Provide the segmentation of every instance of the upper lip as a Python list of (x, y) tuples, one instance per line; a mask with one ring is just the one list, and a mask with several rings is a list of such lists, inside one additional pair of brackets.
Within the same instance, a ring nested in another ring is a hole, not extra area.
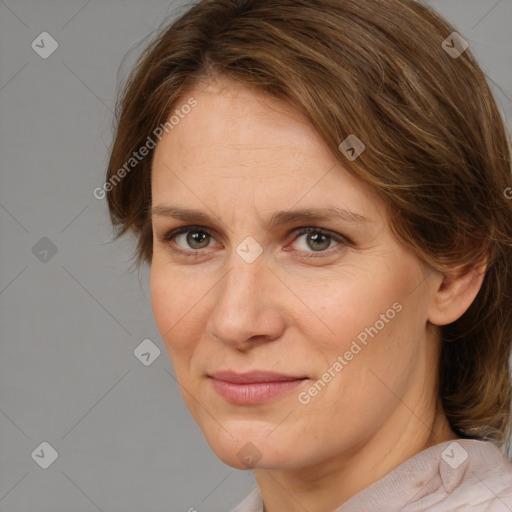
[(231, 371), (218, 371), (208, 375), (210, 377), (227, 382), (240, 384), (255, 383), (270, 382), (287, 381), (298, 380), (308, 378), (303, 376), (293, 376), (274, 372), (262, 371), (254, 371), (242, 373), (239, 373)]

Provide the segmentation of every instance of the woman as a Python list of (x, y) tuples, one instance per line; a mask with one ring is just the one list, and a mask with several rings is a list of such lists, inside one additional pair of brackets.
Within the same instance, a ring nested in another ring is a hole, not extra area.
[(133, 231), (137, 238), (137, 263), (149, 263), (151, 298), (156, 323), (170, 356), (185, 401), (213, 451), (225, 463), (240, 469), (253, 469), (258, 486), (235, 510), (239, 512), (453, 510), (512, 510), (512, 465), (504, 455), (510, 434), (511, 385), (508, 363), (512, 337), (512, 203), (503, 192), (511, 186), (511, 153), (506, 130), (484, 76), (462, 36), (433, 10), (413, 0), (205, 0), (193, 6), (149, 44), (124, 88), (105, 189), (117, 236)]

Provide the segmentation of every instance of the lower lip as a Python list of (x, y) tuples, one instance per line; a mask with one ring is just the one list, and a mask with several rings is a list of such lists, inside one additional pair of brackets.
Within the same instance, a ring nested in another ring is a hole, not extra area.
[(290, 381), (269, 382), (261, 383), (240, 384), (223, 381), (217, 379), (211, 378), (213, 386), (217, 393), (230, 402), (240, 405), (256, 404), (263, 403), (275, 397), (283, 394), (295, 388), (307, 379), (301, 379)]

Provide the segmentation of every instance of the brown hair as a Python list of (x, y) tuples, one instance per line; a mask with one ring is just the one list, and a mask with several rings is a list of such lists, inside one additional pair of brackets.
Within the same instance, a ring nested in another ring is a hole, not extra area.
[[(116, 238), (130, 230), (137, 236), (136, 263), (152, 261), (151, 195), (151, 151), (120, 179), (117, 172), (169, 117), (197, 81), (222, 76), (291, 103), (305, 115), (343, 165), (372, 186), (386, 204), (392, 231), (420, 258), (438, 271), (468, 272), (487, 257), (486, 275), (476, 299), (458, 320), (440, 328), (442, 343), (438, 376), (438, 397), (450, 424), (461, 437), (488, 439), (508, 447), (510, 428), (511, 386), (508, 362), (512, 339), (512, 203), (503, 193), (511, 184), (511, 151), (507, 131), (485, 77), (469, 48), (457, 57), (448, 54), (443, 44), (455, 29), (428, 6), (412, 0), (202, 0), (191, 7), (157, 35), (142, 54), (127, 81), (118, 102), (117, 127), (107, 173), (107, 199), (112, 223), (118, 227)], [(356, 160), (347, 159), (337, 146), (352, 133), (367, 146)]]

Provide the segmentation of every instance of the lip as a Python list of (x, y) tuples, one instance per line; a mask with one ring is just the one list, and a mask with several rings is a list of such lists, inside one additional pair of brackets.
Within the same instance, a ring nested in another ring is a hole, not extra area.
[(226, 370), (224, 371), (218, 371), (208, 375), (208, 376), (221, 381), (238, 384), (266, 383), (271, 382), (278, 382), (298, 380), (307, 378), (304, 376), (293, 376), (279, 373), (260, 370), (242, 373), (233, 372), (233, 371)]
[(209, 377), (216, 392), (229, 402), (240, 405), (247, 405), (263, 403), (273, 398), (290, 391), (302, 383), (308, 378), (301, 376), (292, 376), (273, 372), (259, 371), (255, 371), (243, 373), (238, 373), (230, 371), (219, 371), (207, 376)]

